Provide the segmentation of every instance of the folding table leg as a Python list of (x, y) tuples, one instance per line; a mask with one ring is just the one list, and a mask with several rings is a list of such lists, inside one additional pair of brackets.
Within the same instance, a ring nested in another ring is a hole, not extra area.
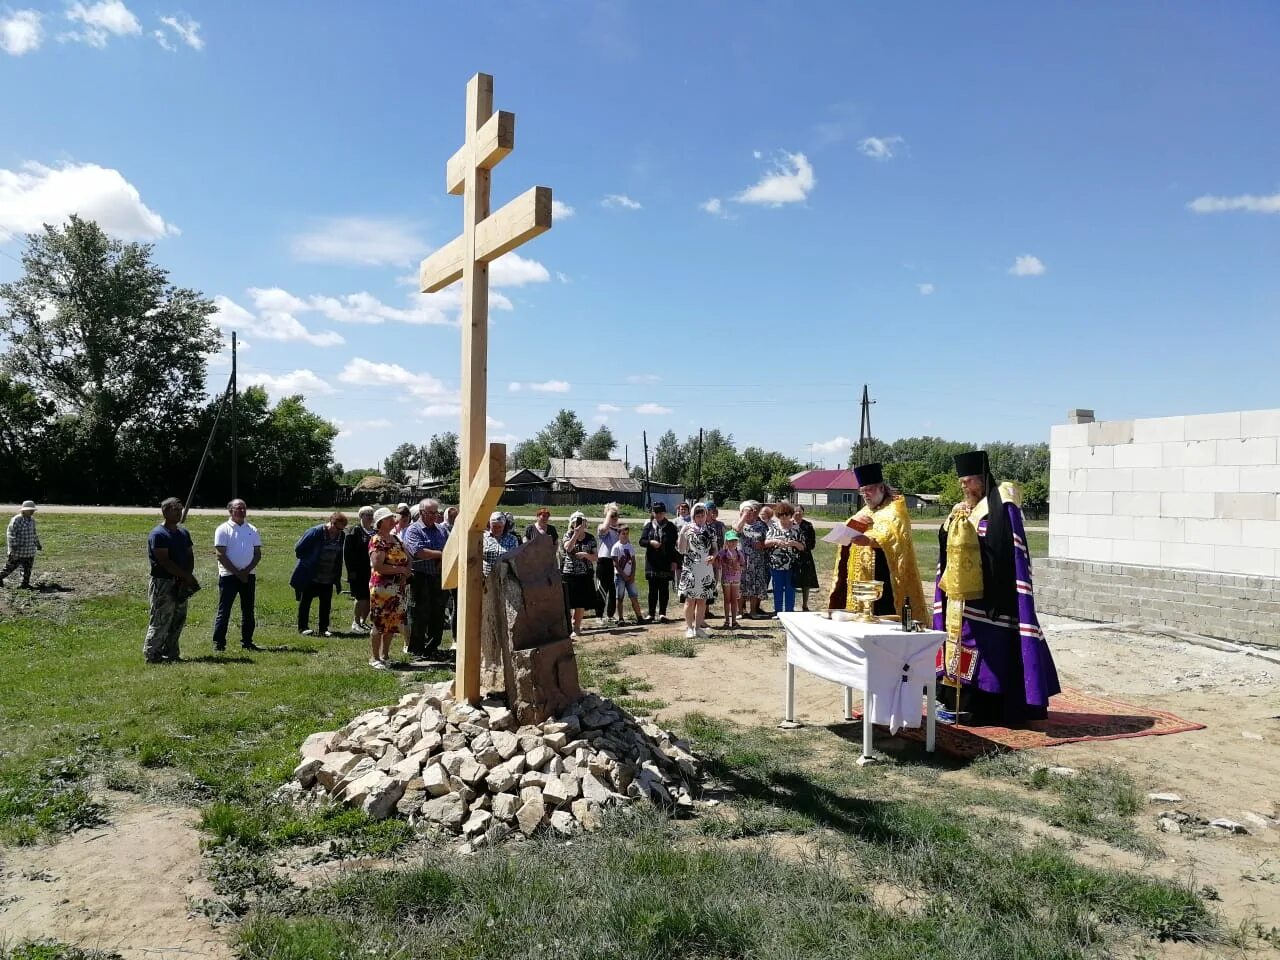
[(853, 718), (853, 689), (849, 686), (844, 686), (844, 719), (850, 722)]
[(873, 725), (871, 717), (870, 698), (870, 690), (864, 688), (863, 695), (863, 752), (856, 762), (860, 767), (876, 762), (873, 752)]
[(784, 719), (777, 725), (781, 729), (794, 729), (803, 726), (794, 720), (795, 678), (795, 666), (788, 662), (786, 670), (784, 698)]
[(936, 741), (936, 694), (935, 690), (936, 684), (931, 680), (926, 685), (926, 752), (934, 752)]

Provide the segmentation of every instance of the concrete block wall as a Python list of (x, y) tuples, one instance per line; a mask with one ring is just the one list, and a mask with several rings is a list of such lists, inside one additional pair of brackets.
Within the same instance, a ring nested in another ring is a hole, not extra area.
[(1037, 603), (1044, 611), (1093, 619), (1144, 620), (1229, 639), (1280, 646), (1280, 409), (1137, 420), (1069, 423), (1051, 428), (1049, 558), (1036, 568)]

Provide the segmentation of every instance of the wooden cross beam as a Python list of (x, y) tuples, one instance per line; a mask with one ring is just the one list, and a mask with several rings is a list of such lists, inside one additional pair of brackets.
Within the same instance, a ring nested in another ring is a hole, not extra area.
[(467, 84), (465, 143), (446, 163), (446, 191), (463, 196), (463, 232), (422, 262), (420, 280), (422, 292), (435, 292), (460, 279), (463, 283), (460, 317), (462, 344), (460, 464), (463, 488), (460, 492), (459, 514), (443, 553), (443, 586), (458, 589), (457, 612), (455, 696), (476, 703), (480, 692), (481, 609), (483, 586), (480, 536), (503, 491), (505, 478), (505, 445), (486, 443), (487, 399), (488, 283), (489, 263), (552, 227), (552, 193), (549, 187), (534, 187), (490, 215), (491, 170), (514, 148), (515, 115), (493, 110), (493, 77), (477, 73)]

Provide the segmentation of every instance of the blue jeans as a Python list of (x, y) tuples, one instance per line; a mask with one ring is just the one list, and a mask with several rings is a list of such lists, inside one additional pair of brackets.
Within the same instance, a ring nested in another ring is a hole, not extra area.
[(255, 610), (256, 575), (250, 573), (244, 582), (235, 576), (218, 576), (218, 605), (213, 628), (213, 644), (216, 651), (225, 648), (231, 612), (236, 597), (240, 596), (241, 622), (241, 643), (246, 646), (251, 643), (256, 625)]
[(793, 571), (789, 569), (782, 570), (772, 569), (770, 571), (775, 613), (786, 612), (793, 612), (796, 590), (794, 580)]

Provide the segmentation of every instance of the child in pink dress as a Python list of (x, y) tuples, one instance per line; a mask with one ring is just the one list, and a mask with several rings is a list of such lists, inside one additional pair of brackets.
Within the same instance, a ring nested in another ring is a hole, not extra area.
[(722, 626), (728, 628), (738, 628), (739, 594), (742, 571), (746, 559), (741, 549), (737, 532), (731, 528), (725, 531), (725, 546), (716, 556), (718, 569), (721, 575), (725, 606), (725, 619)]

